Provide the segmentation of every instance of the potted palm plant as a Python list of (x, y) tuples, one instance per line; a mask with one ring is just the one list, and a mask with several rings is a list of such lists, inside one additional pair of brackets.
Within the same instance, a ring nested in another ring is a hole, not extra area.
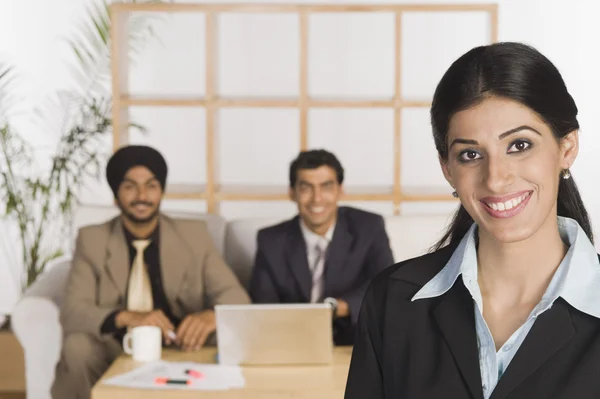
[[(101, 166), (111, 151), (106, 139), (112, 131), (110, 79), (110, 28), (109, 3), (105, 0), (97, 0), (92, 4), (68, 43), (77, 61), (70, 64), (74, 84), (69, 89), (53, 94), (43, 106), (36, 109), (35, 114), (47, 126), (60, 126), (56, 146), (51, 155), (50, 167), (41, 167), (37, 161), (36, 149), (11, 123), (12, 93), (14, 85), (18, 83), (18, 75), (14, 68), (0, 62), (0, 196), (1, 200), (0, 217), (19, 236), (12, 249), (18, 254), (22, 268), (21, 292), (28, 288), (45, 269), (48, 262), (62, 255), (69, 247), (70, 222), (82, 188), (85, 183), (100, 177)], [(145, 42), (153, 36), (153, 27), (157, 17), (144, 16), (132, 17), (130, 25), (130, 40), (136, 41), (134, 48), (139, 52)]]

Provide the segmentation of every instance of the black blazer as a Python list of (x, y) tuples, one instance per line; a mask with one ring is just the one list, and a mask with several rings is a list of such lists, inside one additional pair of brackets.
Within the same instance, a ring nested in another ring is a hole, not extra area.
[[(461, 398), (483, 398), (475, 324), (473, 300), (459, 277), (448, 292), (439, 297), (411, 302), (411, 298), (436, 274), (445, 266), (454, 249), (446, 247), (437, 252), (397, 264), (387, 269), (374, 279), (365, 296), (358, 322), (357, 335), (347, 382), (345, 399), (382, 398), (406, 399)], [(490, 399), (543, 399), (547, 398), (582, 399), (600, 398), (600, 320), (577, 310), (560, 297), (550, 309), (540, 315), (495, 388)]]
[[(328, 249), (324, 273), (324, 296), (344, 299), (349, 305), (351, 317), (336, 320), (334, 324), (334, 342), (339, 345), (351, 345), (354, 337), (354, 326), (357, 321), (361, 303), (370, 279), (394, 262), (383, 220), (379, 215), (349, 207), (339, 207), (336, 226)], [(312, 280), (307, 258), (305, 242), (301, 230), (299, 216), (277, 225), (260, 230), (257, 237), (257, 251), (250, 286), (250, 295), (255, 303), (309, 303)]]

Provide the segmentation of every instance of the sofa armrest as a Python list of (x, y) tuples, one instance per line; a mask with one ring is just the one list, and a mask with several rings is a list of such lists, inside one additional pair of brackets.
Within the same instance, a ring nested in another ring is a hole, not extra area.
[(47, 265), (46, 269), (37, 279), (25, 292), (23, 297), (40, 297), (49, 299), (59, 306), (61, 304), (66, 287), (66, 284), (71, 264), (71, 257), (62, 257), (51, 262)]
[(24, 294), (11, 313), (11, 325), (14, 333), (23, 348), (25, 359), (26, 390), (28, 398), (51, 399), (51, 388), (55, 375), (55, 368), (60, 356), (62, 344), (62, 328), (60, 322), (60, 308), (70, 267), (70, 258), (62, 258), (48, 265), (48, 270), (44, 272)]
[(51, 399), (51, 389), (55, 374), (55, 367), (58, 362), (62, 345), (62, 329), (59, 318), (59, 308), (51, 299), (40, 297), (24, 297), (19, 301), (11, 315), (11, 326), (15, 335), (23, 349), (25, 360), (25, 374), (27, 398)]

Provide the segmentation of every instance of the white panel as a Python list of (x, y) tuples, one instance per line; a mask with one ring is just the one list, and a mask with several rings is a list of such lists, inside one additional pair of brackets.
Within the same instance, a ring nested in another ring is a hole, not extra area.
[(105, 170), (103, 169), (100, 179), (86, 178), (86, 185), (81, 189), (79, 199), (83, 204), (104, 205), (109, 205), (114, 203), (114, 197), (105, 176)]
[(297, 96), (299, 91), (299, 31), (298, 16), (290, 14), (222, 14), (219, 19), (219, 94), (225, 96)]
[(282, 221), (294, 217), (297, 213), (297, 205), (291, 201), (225, 201), (220, 203), (220, 208), (219, 212), (221, 216), (228, 220), (247, 218), (253, 218), (270, 217), (281, 218)]
[(403, 110), (401, 118), (401, 183), (403, 189), (430, 189), (436, 192), (444, 192), (451, 193), (451, 188), (444, 178), (438, 159), (438, 154), (434, 143), (429, 120), (429, 109), (425, 108), (407, 108)]
[(149, 95), (165, 97), (176, 96), (201, 97), (205, 92), (205, 56), (206, 52), (205, 23), (204, 13), (133, 13), (130, 19), (141, 16), (150, 17), (157, 20), (155, 24), (155, 37), (149, 40), (143, 52), (134, 58), (133, 63), (129, 71), (129, 92), (133, 95)]
[(341, 206), (348, 206), (379, 214), (383, 216), (393, 216), (394, 207), (392, 201), (340, 201), (339, 204)]
[(485, 12), (412, 12), (403, 14), (402, 21), (402, 95), (405, 100), (431, 100), (436, 86), (444, 73), (457, 58), (467, 51), (476, 46), (490, 43), (489, 26), (489, 14)]
[(288, 170), (290, 162), (296, 157), (299, 150), (299, 128), (298, 111), (290, 109), (221, 109), (219, 116), (219, 183), (224, 184), (257, 184), (283, 186), (288, 186)]
[(205, 112), (203, 108), (183, 107), (131, 107), (130, 121), (143, 125), (147, 129), (147, 133), (142, 133), (137, 129), (130, 128), (130, 144), (143, 144), (151, 146), (160, 151), (165, 158), (169, 169), (167, 180), (167, 184), (201, 184), (206, 182), (206, 155)]
[(392, 97), (394, 93), (394, 13), (359, 13), (339, 14), (332, 13), (310, 15), (309, 38), (309, 95), (316, 97)]
[(384, 109), (312, 109), (309, 115), (309, 148), (323, 148), (334, 153), (340, 161), (345, 170), (345, 176), (344, 185), (349, 186), (391, 186), (393, 182), (393, 111)]

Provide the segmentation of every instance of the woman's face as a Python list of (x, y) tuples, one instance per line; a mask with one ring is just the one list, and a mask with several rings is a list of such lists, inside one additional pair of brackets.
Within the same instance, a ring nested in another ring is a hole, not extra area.
[(578, 133), (574, 131), (558, 142), (547, 125), (530, 109), (517, 102), (502, 98), (490, 97), (478, 105), (455, 114), (450, 121), (447, 140), (448, 150), (448, 160), (441, 162), (446, 179), (456, 190), (462, 204), (480, 228), (480, 233), (487, 233), (497, 240), (505, 243), (521, 241), (531, 237), (544, 225), (556, 218), (557, 212), (556, 207), (558, 188), (562, 170), (570, 168), (578, 152)]

